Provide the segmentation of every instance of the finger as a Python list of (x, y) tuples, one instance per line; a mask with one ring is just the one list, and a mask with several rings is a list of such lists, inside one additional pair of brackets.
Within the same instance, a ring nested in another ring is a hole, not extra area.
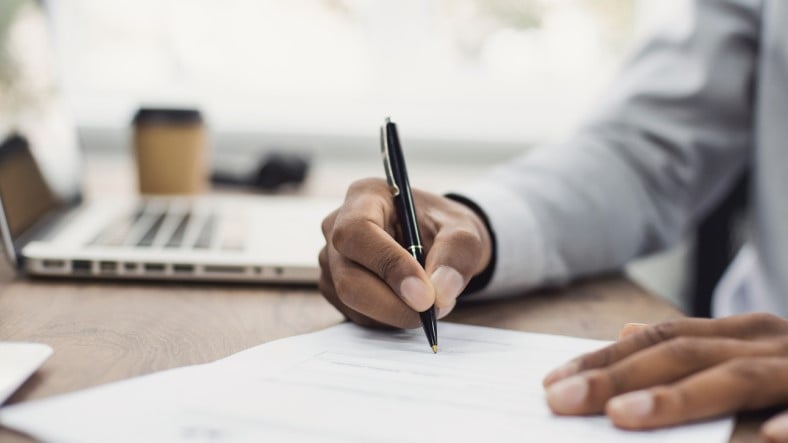
[(456, 300), (447, 306), (438, 307), (437, 310), (437, 314), (436, 312), (437, 319), (442, 319), (448, 315), (453, 310), (456, 305)]
[(489, 263), (492, 253), (491, 238), (486, 226), (479, 216), (466, 206), (450, 200), (445, 211), (434, 214), (428, 219), (434, 223), (433, 230), (437, 233), (430, 243), (430, 248), (426, 259), (425, 270), (429, 274), (436, 292), (436, 306), (446, 312), (456, 303), (456, 299), (473, 276), (483, 271)]
[(328, 302), (348, 319), (357, 324), (369, 327), (381, 327), (385, 325), (361, 314), (351, 309), (342, 303), (339, 299), (334, 288), (331, 275), (331, 271), (328, 262), (326, 249), (324, 246), (319, 255), (319, 259), (321, 270), (320, 277), (318, 281), (318, 288), (321, 293)]
[(566, 415), (583, 415), (601, 412), (610, 398), (628, 392), (673, 382), (700, 371), (736, 358), (747, 357), (780, 356), (785, 346), (776, 340), (757, 342), (727, 338), (687, 337), (680, 337), (634, 354), (606, 368), (587, 371), (552, 384), (547, 390), (547, 403), (555, 413)]
[(435, 305), (439, 309), (455, 305), (457, 298), (473, 275), (481, 271), (480, 266), (480, 261), (482, 249), (481, 239), (478, 233), (465, 227), (453, 227), (440, 229), (434, 239), (426, 259), (425, 269), (430, 275), (430, 279), (435, 290), (436, 298)]
[(615, 425), (627, 429), (648, 429), (667, 426), (710, 418), (743, 410), (752, 410), (785, 403), (788, 399), (788, 358), (771, 357), (737, 359), (696, 374), (673, 385), (658, 387), (626, 394), (609, 401), (605, 411)]
[(382, 280), (413, 309), (420, 312), (425, 311), (435, 304), (435, 293), (425, 271), (412, 255), (399, 244), (385, 229), (390, 202), (378, 194), (365, 194), (354, 198), (346, 204), (337, 216), (331, 237), (331, 244), (341, 255), (365, 268)]
[(642, 323), (626, 323), (620, 332), (618, 339), (619, 341), (645, 329), (649, 325)]
[(641, 331), (633, 334), (613, 344), (574, 359), (550, 372), (543, 380), (543, 385), (547, 387), (556, 382), (583, 371), (606, 366), (622, 359), (636, 352), (661, 342), (669, 340), (681, 335), (713, 335), (713, 325), (710, 320), (692, 318), (660, 323), (645, 328)]
[(543, 385), (547, 386), (560, 380), (583, 371), (607, 366), (643, 349), (680, 336), (716, 336), (740, 338), (752, 338), (777, 335), (787, 321), (772, 315), (759, 313), (716, 319), (710, 319), (690, 318), (661, 323), (649, 326), (634, 334), (613, 344), (591, 353), (579, 357), (554, 370), (544, 378)]
[(398, 328), (414, 328), (420, 325), (419, 315), (399, 297), (382, 281), (373, 273), (346, 258), (329, 246), (328, 251), (328, 258), (332, 273), (334, 288), (341, 303), (356, 312), (381, 323)]
[(765, 423), (762, 428), (762, 435), (764, 440), (771, 443), (788, 443), (788, 411), (786, 411), (772, 418)]

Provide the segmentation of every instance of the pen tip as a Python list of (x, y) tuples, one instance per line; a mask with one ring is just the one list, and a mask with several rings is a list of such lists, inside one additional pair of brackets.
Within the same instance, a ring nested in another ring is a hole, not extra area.
[(438, 349), (438, 346), (437, 345), (433, 345), (432, 348), (433, 353), (437, 353)]

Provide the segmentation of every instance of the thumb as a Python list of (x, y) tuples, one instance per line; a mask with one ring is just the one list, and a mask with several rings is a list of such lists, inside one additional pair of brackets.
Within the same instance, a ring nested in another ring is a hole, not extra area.
[(335, 227), (332, 237), (332, 244), (336, 250), (346, 258), (362, 266), (387, 283), (391, 290), (401, 298), (411, 308), (419, 312), (423, 312), (433, 306), (435, 299), (434, 291), (426, 273), (415, 258), (381, 227), (373, 223), (363, 220), (343, 221)]

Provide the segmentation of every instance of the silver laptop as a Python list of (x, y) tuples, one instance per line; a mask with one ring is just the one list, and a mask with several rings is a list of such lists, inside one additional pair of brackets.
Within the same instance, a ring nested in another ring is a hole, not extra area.
[[(84, 202), (81, 195), (83, 169), (75, 129), (57, 91), (51, 53), (23, 45), (25, 40), (0, 38), (0, 45), (21, 44), (16, 48), (0, 47), (0, 52), (16, 55), (15, 80), (0, 82), (0, 98), (15, 98), (1, 102), (14, 104), (0, 108), (0, 232), (5, 250), (16, 265), (31, 275), (127, 279), (164, 279), (316, 283), (319, 273), (317, 257), (323, 243), (319, 221), (336, 206), (336, 201), (295, 197), (211, 196), (188, 198), (155, 198)], [(32, 69), (36, 81), (27, 81), (28, 69)], [(31, 45), (43, 40), (34, 38)]]

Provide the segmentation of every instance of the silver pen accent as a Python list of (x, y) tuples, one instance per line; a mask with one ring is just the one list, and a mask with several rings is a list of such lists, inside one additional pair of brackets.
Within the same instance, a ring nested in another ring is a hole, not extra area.
[(387, 126), (390, 121), (390, 117), (386, 117), (384, 124), (380, 127), (381, 147), (381, 154), (388, 184), (394, 197), (398, 196), (400, 192), (399, 186), (397, 185), (393, 175), (393, 171), (389, 159), (388, 131)]

